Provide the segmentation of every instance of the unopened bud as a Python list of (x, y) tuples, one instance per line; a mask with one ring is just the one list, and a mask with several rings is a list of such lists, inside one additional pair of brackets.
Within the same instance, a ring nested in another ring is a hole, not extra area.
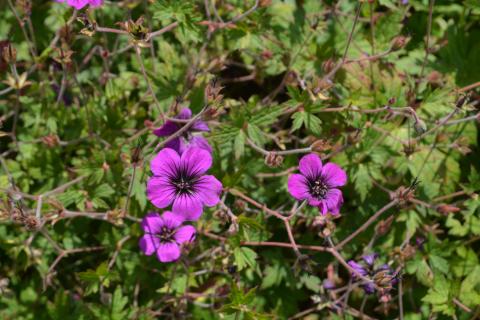
[(394, 216), (391, 216), (386, 219), (382, 220), (377, 224), (376, 228), (375, 232), (376, 230), (377, 235), (382, 236), (386, 234), (390, 231), (391, 226), (394, 219)]
[(16, 49), (10, 44), (12, 43), (8, 43), (2, 50), (2, 57), (8, 64), (12, 64), (16, 63), (17, 53)]
[(51, 134), (52, 135), (48, 135), (41, 138), (41, 140), (44, 144), (50, 148), (52, 148), (58, 145), (60, 141), (59, 137), (57, 135)]
[(228, 229), (227, 233), (230, 235), (234, 235), (238, 233), (239, 229), (239, 225), (235, 222), (232, 222), (234, 223), (231, 223), (229, 228)]
[(445, 215), (447, 215), (451, 213), (455, 213), (460, 211), (460, 208), (457, 207), (452, 205), (445, 204), (441, 204), (436, 207), (437, 212), (441, 213)]
[(399, 50), (403, 48), (407, 44), (409, 40), (407, 37), (402, 36), (398, 36), (394, 38), (391, 44), (392, 51), (393, 50)]
[(267, 6), (271, 5), (272, 1), (273, 0), (260, 0), (259, 3), (259, 7), (267, 7)]
[(322, 63), (322, 68), (324, 72), (328, 74), (329, 73), (335, 68), (335, 61), (331, 58), (330, 58), (326, 60)]
[(419, 119), (414, 123), (414, 128), (417, 134), (421, 135), (427, 131), (427, 127), (424, 121), (423, 121)]
[(281, 166), (283, 162), (283, 157), (280, 155), (273, 153), (275, 152), (270, 152), (265, 158), (265, 164), (268, 166), (273, 168)]

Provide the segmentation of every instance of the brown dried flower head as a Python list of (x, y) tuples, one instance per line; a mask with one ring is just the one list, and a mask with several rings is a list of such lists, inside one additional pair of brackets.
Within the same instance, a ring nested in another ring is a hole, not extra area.
[(282, 165), (284, 159), (283, 156), (277, 154), (273, 152), (270, 152), (265, 158), (265, 164), (270, 167), (274, 168), (278, 167)]

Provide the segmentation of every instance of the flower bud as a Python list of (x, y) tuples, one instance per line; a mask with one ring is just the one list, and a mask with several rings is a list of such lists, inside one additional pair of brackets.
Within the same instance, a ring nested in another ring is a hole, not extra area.
[(270, 152), (265, 158), (265, 164), (270, 167), (275, 168), (281, 166), (284, 158), (280, 155), (273, 153), (275, 152)]
[(382, 236), (386, 234), (390, 231), (391, 226), (394, 219), (394, 216), (391, 216), (386, 219), (380, 221), (377, 225), (375, 230), (377, 234), (377, 235)]
[(418, 119), (414, 124), (414, 128), (417, 134), (421, 135), (427, 131), (427, 127), (425, 123), (425, 122), (420, 119)]
[(406, 37), (402, 36), (398, 36), (394, 38), (391, 44), (391, 47), (393, 51), (399, 50), (406, 46), (406, 45), (409, 41), (410, 40)]
[(16, 63), (17, 53), (16, 49), (12, 46), (10, 42), (2, 49), (2, 56), (3, 60), (9, 64), (14, 64)]
[(259, 7), (267, 7), (267, 6), (271, 5), (272, 1), (273, 0), (260, 0), (259, 3)]
[(57, 135), (53, 134), (49, 135), (48, 135), (41, 138), (42, 143), (44, 143), (47, 147), (52, 148), (58, 145), (59, 145), (60, 141), (59, 137)]
[(455, 213), (460, 211), (460, 208), (457, 207), (452, 205), (445, 204), (441, 204), (436, 207), (437, 212), (447, 215), (451, 213)]
[(328, 60), (323, 61), (322, 66), (323, 71), (327, 74), (332, 71), (335, 67), (335, 62), (332, 58), (326, 59)]
[(239, 226), (238, 223), (234, 222), (232, 222), (229, 227), (227, 231), (228, 236), (229, 235), (233, 235), (237, 234), (239, 230)]

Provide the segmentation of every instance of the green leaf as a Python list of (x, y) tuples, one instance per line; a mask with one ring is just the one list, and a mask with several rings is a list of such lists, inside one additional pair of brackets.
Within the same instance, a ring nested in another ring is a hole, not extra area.
[(239, 131), (234, 141), (234, 154), (236, 159), (238, 159), (244, 154), (246, 137), (244, 132), (243, 131)]
[(237, 266), (238, 270), (242, 270), (248, 266), (252, 268), (252, 269), (256, 266), (256, 262), (257, 254), (256, 252), (247, 247), (238, 247), (234, 249), (234, 254), (235, 262)]

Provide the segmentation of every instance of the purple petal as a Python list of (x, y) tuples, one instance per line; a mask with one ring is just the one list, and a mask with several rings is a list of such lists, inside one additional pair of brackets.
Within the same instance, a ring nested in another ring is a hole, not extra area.
[(316, 179), (321, 173), (322, 169), (322, 164), (321, 160), (319, 156), (315, 154), (309, 154), (302, 157), (299, 163), (299, 169), (302, 174), (308, 178)]
[(345, 185), (347, 180), (347, 176), (344, 170), (340, 168), (337, 164), (333, 163), (328, 163), (323, 167), (322, 172), (322, 176), (324, 177), (325, 181), (329, 186), (330, 187), (337, 187)]
[(199, 198), (202, 200), (203, 204), (209, 207), (214, 206), (220, 202), (220, 195), (222, 191), (223, 187), (221, 182), (212, 175), (206, 175), (201, 177), (200, 177), (195, 186), (195, 190)]
[(165, 144), (165, 148), (169, 148), (174, 150), (180, 155), (182, 154), (185, 148), (185, 144), (184, 139), (183, 137), (178, 137), (174, 139), (173, 139)]
[(316, 198), (310, 196), (307, 198), (308, 202), (309, 205), (318, 207), (322, 205), (323, 200), (320, 200)]
[(147, 183), (147, 197), (156, 207), (160, 208), (164, 208), (170, 205), (173, 201), (175, 197), (176, 191), (174, 187), (168, 182), (168, 178), (164, 177), (151, 177)]
[(181, 162), (179, 154), (175, 150), (168, 148), (164, 148), (152, 159), (150, 164), (151, 170), (155, 175), (160, 176), (175, 176)]
[(160, 232), (161, 228), (165, 225), (163, 220), (159, 214), (155, 213), (151, 212), (153, 213), (149, 213), (142, 219), (141, 226), (145, 233), (155, 234), (159, 232)]
[(180, 256), (180, 249), (177, 243), (173, 242), (169, 242), (171, 243), (161, 243), (158, 248), (157, 253), (157, 258), (158, 258), (160, 262), (169, 262), (176, 261)]
[(142, 236), (139, 241), (139, 245), (142, 252), (144, 252), (147, 256), (151, 255), (158, 250), (158, 248), (160, 245), (160, 241), (158, 238), (148, 234)]
[(329, 279), (325, 279), (323, 282), (323, 286), (326, 290), (330, 290), (335, 288), (335, 284), (331, 281)]
[(175, 198), (174, 203), (173, 201), (172, 211), (176, 214), (183, 216), (185, 220), (189, 220), (194, 221), (199, 219), (203, 211), (202, 202), (200, 198), (196, 195), (190, 195), (184, 194)]
[(82, 9), (84, 7), (88, 4), (88, 0), (67, 0), (67, 4), (73, 7), (78, 10)]
[(373, 294), (375, 291), (375, 287), (374, 283), (368, 283), (362, 286), (363, 290), (364, 288), (365, 293), (369, 294)]
[[(351, 259), (348, 263), (349, 266), (353, 269), (359, 274), (363, 276), (366, 276), (368, 273), (366, 269), (363, 266), (356, 262), (352, 260)], [(354, 277), (356, 277), (355, 273), (353, 273)]]
[(201, 120), (197, 120), (199, 121), (195, 121), (191, 127), (191, 130), (198, 131), (206, 132), (210, 131), (209, 127), (208, 127), (207, 123)]
[(186, 120), (191, 118), (192, 116), (192, 111), (188, 108), (183, 108), (180, 112), (176, 117), (178, 119)]
[[(302, 200), (306, 199), (310, 197), (307, 179), (303, 175), (299, 174), (291, 174), (288, 180), (288, 190), (291, 195), (298, 200)], [(309, 204), (313, 205), (312, 203)]]
[(91, 0), (89, 1), (90, 5), (90, 6), (95, 7), (101, 6), (103, 4), (103, 0)]
[(181, 244), (185, 242), (191, 242), (195, 239), (195, 235), (196, 231), (194, 227), (190, 225), (186, 225), (177, 229), (177, 230), (174, 236), (175, 241), (179, 244)]
[(205, 150), (209, 152), (210, 153), (212, 153), (212, 148), (208, 142), (204, 137), (200, 136), (195, 136), (191, 138), (189, 144), (192, 147), (197, 147)]
[(331, 212), (334, 216), (335, 215), (339, 214), (340, 210), (340, 209), (342, 206), (344, 202), (343, 196), (342, 192), (339, 197), (337, 205), (333, 208), (332, 207)]
[(182, 168), (186, 169), (187, 174), (194, 175), (199, 175), (203, 174), (211, 167), (212, 163), (212, 158), (211, 154), (207, 151), (196, 147), (191, 147), (184, 151), (181, 157), (181, 164)]
[(339, 204), (341, 198), (342, 200), (342, 194), (340, 190), (338, 189), (329, 189), (326, 195), (325, 201), (327, 209), (331, 212), (340, 210), (339, 209)]
[(179, 227), (184, 221), (185, 220), (184, 217), (169, 211), (165, 211), (162, 216), (163, 222), (164, 220), (164, 225), (171, 229), (174, 229)]
[(322, 215), (326, 215), (328, 212), (328, 206), (325, 200), (321, 200), (321, 202), (318, 206), (319, 210), (320, 211)]
[(159, 128), (154, 130), (153, 133), (158, 136), (160, 137), (169, 136), (176, 132), (179, 128), (177, 124), (172, 121), (167, 121)]
[(374, 253), (372, 254), (366, 255), (361, 258), (370, 266), (374, 266), (373, 265), (378, 256), (378, 254)]

